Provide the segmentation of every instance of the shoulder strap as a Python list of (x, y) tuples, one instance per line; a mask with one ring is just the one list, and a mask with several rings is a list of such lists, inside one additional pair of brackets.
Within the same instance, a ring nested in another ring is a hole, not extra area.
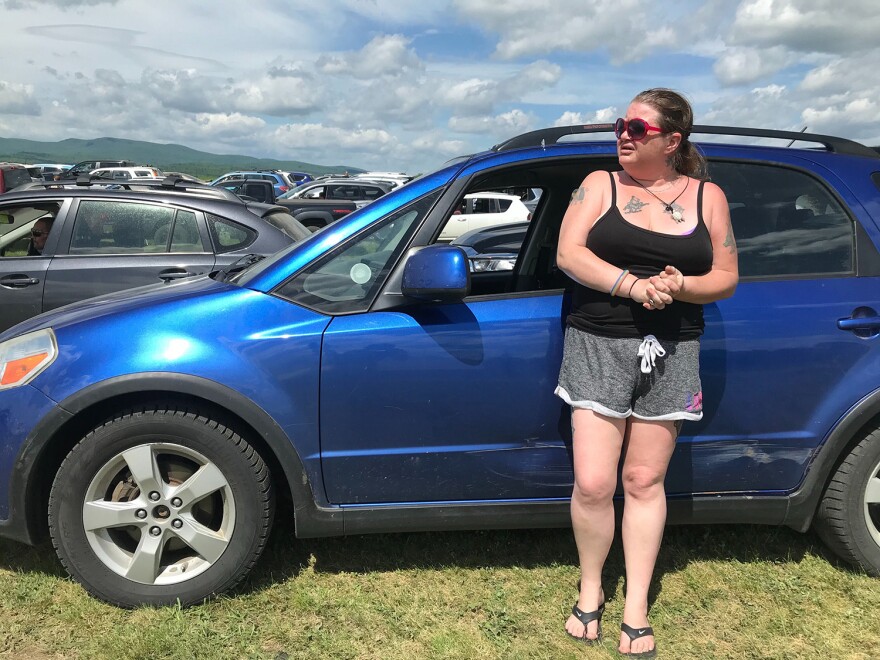
[(703, 211), (702, 207), (703, 193), (704, 188), (705, 180), (700, 180), (698, 191), (697, 199), (698, 219), (698, 223), (705, 224), (703, 218)]
[(611, 189), (611, 209), (616, 208), (616, 186), (614, 174), (612, 171), (608, 171), (610, 179)]

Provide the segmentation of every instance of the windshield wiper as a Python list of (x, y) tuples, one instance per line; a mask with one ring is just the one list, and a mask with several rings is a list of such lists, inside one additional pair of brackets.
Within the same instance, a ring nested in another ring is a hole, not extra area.
[(234, 276), (239, 274), (253, 265), (264, 259), (265, 255), (255, 254), (249, 254), (242, 257), (224, 268), (213, 271), (209, 275), (211, 278), (221, 282), (230, 280)]

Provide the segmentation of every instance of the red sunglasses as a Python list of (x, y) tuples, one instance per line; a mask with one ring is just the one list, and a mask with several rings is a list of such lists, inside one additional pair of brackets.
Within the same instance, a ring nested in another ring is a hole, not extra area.
[(663, 133), (663, 129), (651, 125), (641, 118), (635, 118), (628, 120), (622, 118), (618, 118), (615, 123), (614, 131), (617, 138), (621, 138), (624, 133), (628, 133), (629, 137), (636, 142), (645, 139), (649, 131), (653, 131)]

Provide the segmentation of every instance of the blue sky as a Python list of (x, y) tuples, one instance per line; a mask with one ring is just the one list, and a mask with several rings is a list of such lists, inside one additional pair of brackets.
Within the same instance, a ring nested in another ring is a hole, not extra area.
[(420, 0), (324, 0), (306, 3), (270, 2), (222, 3), (115, 0), (0, 0), (0, 136), (47, 140), (110, 136), (184, 145), (217, 153), (235, 153), (414, 173), (432, 170), (449, 158), (484, 149), (512, 135), (545, 126), (614, 120), (639, 90), (663, 85), (684, 92), (694, 105), (697, 122), (828, 133), (880, 145), (880, 2), (869, 0), (689, 0), (661, 3), (643, 0)]

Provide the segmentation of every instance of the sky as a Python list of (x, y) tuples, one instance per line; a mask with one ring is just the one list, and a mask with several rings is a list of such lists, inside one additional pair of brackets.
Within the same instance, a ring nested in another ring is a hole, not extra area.
[(237, 154), (414, 174), (431, 171), (450, 158), (480, 151), (516, 134), (548, 126), (614, 121), (640, 90), (667, 86), (685, 94), (694, 106), (696, 123), (825, 133), (880, 146), (880, 0), (417, 0), (348, 0), (209, 2), (193, 0), (0, 0), (0, 136), (48, 141), (75, 138), (113, 137), (181, 144), (211, 153)]

